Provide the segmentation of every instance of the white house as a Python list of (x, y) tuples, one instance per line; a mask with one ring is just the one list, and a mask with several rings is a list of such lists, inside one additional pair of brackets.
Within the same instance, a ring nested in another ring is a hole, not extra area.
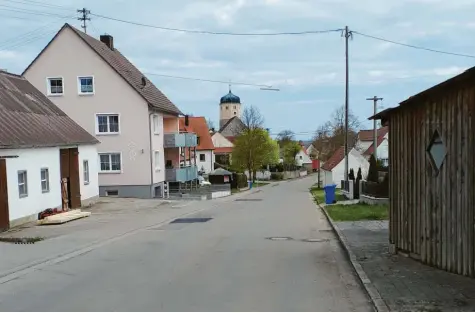
[(214, 165), (215, 159), (214, 150), (215, 150), (211, 136), (207, 124), (205, 117), (185, 117), (180, 119), (180, 130), (196, 134), (197, 138), (197, 145), (194, 153), (196, 153), (196, 164), (199, 172), (208, 174), (214, 170)]
[(212, 136), (212, 140), (214, 148), (215, 148), (214, 153), (216, 162), (222, 165), (230, 165), (231, 160), (231, 156), (233, 149), (234, 145), (230, 138), (225, 137), (224, 135), (218, 132), (215, 132)]
[[(373, 154), (374, 148), (373, 146), (374, 142), (374, 130), (362, 130), (358, 132), (357, 141), (355, 147), (358, 151), (362, 153), (365, 158), (369, 160), (370, 155)], [(388, 144), (389, 136), (389, 127), (382, 127), (377, 130), (377, 155), (378, 159), (382, 160), (383, 164), (387, 165), (389, 156)]]
[(311, 171), (312, 167), (312, 161), (306, 151), (305, 147), (302, 147), (302, 148), (296, 156), (295, 159), (298, 166), (304, 167)]
[[(383, 136), (379, 136), (377, 139), (377, 156), (378, 160), (381, 160), (384, 166), (388, 166), (389, 158), (389, 133), (385, 133)], [(363, 153), (363, 156), (368, 160), (373, 153), (374, 151), (374, 144), (371, 144), (367, 150)]]
[(115, 47), (114, 38), (110, 35), (102, 35), (97, 39), (69, 25), (65, 24), (23, 73), (27, 79), (76, 122), (101, 142), (97, 147), (99, 154), (99, 188), (101, 196), (135, 197), (140, 198), (163, 197), (169, 183), (178, 184), (197, 179), (197, 168), (194, 161), (190, 159), (191, 151), (196, 145), (196, 134), (179, 132), (179, 117), (182, 113), (156, 86)]
[(61, 208), (66, 209), (77, 208), (95, 201), (99, 196), (98, 179), (98, 156), (96, 146), (98, 142), (95, 138), (77, 124), (23, 77), (2, 71), (0, 71), (0, 231), (37, 219), (38, 214), (46, 209)]
[[(321, 168), (322, 172), (323, 180), (324, 185), (333, 184), (340, 186), (342, 180), (344, 180), (345, 174), (345, 158), (344, 147), (340, 147), (324, 164)], [(349, 151), (348, 157), (348, 162), (349, 166), (348, 171), (353, 169), (356, 176), (359, 167), (360, 169), (361, 167), (363, 179), (366, 177), (369, 169), (369, 163), (361, 154), (357, 149), (354, 148)]]

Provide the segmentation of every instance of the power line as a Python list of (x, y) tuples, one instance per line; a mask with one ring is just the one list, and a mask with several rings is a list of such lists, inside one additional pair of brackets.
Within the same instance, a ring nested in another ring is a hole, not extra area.
[(475, 58), (475, 55), (471, 55), (438, 50), (430, 48), (419, 46), (398, 42), (391, 40), (362, 33), (356, 31), (352, 31), (352, 33), (360, 35), (364, 37), (386, 42), (398, 45), (416, 49), (423, 50), (431, 52), (449, 55), (464, 57), (471, 58)]
[(15, 44), (22, 41), (22, 40), (26, 40), (30, 39), (32, 35), (35, 35), (52, 24), (56, 22), (56, 21), (52, 22), (51, 22), (27, 32), (21, 35), (18, 35), (0, 43), (0, 48), (7, 46), (11, 44)]
[(15, 43), (13, 45), (5, 46), (1, 48), (0, 47), (0, 52), (8, 49), (8, 50), (22, 46), (24, 46), (28, 44), (44, 38), (51, 35), (55, 34), (58, 31), (54, 30), (48, 30), (50, 31), (43, 32), (33, 37), (27, 39), (27, 40)]
[[(205, 82), (218, 83), (229, 84), (229, 81), (215, 80), (208, 79), (196, 78), (180, 76), (169, 75), (152, 73), (143, 73), (146, 75), (163, 77), (170, 78), (188, 80), (198, 81)], [(232, 82), (232, 85), (238, 85), (251, 86), (268, 88), (272, 88), (272, 86), (260, 84), (256, 84), (241, 82)]]
[(72, 11), (72, 9), (62, 6), (50, 4), (35, 1), (25, 0), (2, 0), (4, 1), (11, 2), (15, 4), (22, 4), (26, 5), (35, 6), (53, 9), (65, 10)]
[(268, 36), (291, 35), (296, 35), (317, 34), (335, 32), (340, 32), (342, 29), (318, 30), (307, 31), (293, 32), (286, 32), (264, 33), (243, 33), (223, 32), (183, 29), (166, 27), (147, 24), (115, 18), (97, 14), (91, 13), (91, 15), (101, 18), (115, 21), (134, 25), (139, 26), (171, 31), (199, 34), (219, 35), (242, 36)]
[[(19, 13), (26, 14), (34, 15), (51, 16), (64, 18), (68, 18), (70, 16), (56, 14), (54, 13), (50, 13), (43, 11), (30, 10), (13, 7), (4, 5), (0, 5), (0, 7), (8, 7), (6, 8), (0, 8), (0, 11), (6, 11)], [(14, 9), (9, 9), (11, 8), (16, 8)]]

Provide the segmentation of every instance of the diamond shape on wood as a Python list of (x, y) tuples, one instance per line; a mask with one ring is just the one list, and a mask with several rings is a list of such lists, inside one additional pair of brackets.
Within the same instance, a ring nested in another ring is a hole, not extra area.
[(433, 135), (430, 143), (427, 149), (427, 151), (433, 167), (437, 172), (439, 171), (442, 165), (447, 154), (447, 150), (445, 145), (438, 131), (436, 130)]

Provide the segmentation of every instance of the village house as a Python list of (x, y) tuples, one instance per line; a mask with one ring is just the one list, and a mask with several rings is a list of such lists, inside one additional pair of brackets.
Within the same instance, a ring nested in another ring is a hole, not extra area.
[[(356, 149), (361, 152), (368, 161), (370, 157), (374, 152), (374, 130), (359, 130), (357, 137), (357, 141), (355, 145)], [(377, 130), (377, 158), (381, 161), (384, 166), (388, 166), (389, 152), (388, 148), (389, 132), (389, 127), (382, 127)]]
[(171, 181), (181, 183), (196, 180), (198, 175), (194, 160), (186, 159), (185, 150), (189, 152), (197, 145), (195, 134), (179, 132), (179, 116), (183, 115), (177, 107), (115, 47), (114, 38), (110, 35), (101, 35), (99, 41), (66, 23), (23, 73), (26, 78), (75, 121), (101, 142), (98, 147), (100, 167), (99, 172), (99, 188), (101, 196), (135, 197), (140, 198), (164, 197)]
[(308, 155), (304, 144), (302, 143), (300, 143), (301, 147), (301, 149), (297, 154), (295, 157), (296, 166), (303, 167), (309, 171), (312, 171), (312, 160), (309, 155)]
[[(340, 147), (321, 167), (322, 176), (324, 185), (337, 184), (335, 185), (340, 186), (341, 182), (345, 177), (345, 151), (344, 147)], [(349, 166), (348, 170), (349, 172), (352, 168), (356, 174), (359, 168), (361, 168), (363, 178), (366, 178), (369, 168), (369, 163), (361, 154), (356, 148), (352, 148), (348, 154), (348, 162)]]
[(475, 277), (475, 170), (475, 135), (475, 67), (409, 98), (396, 107), (382, 111), (370, 119), (380, 119), (384, 125), (388, 125), (391, 136), (389, 143), (389, 162), (390, 188), (389, 192), (390, 210), (389, 242), (392, 252), (400, 251), (431, 266), (455, 273)]
[(180, 130), (196, 134), (197, 136), (197, 145), (193, 154), (192, 159), (196, 159), (197, 168), (199, 172), (204, 174), (208, 174), (214, 170), (215, 157), (214, 152), (215, 149), (213, 143), (207, 124), (205, 117), (181, 117), (180, 120)]
[(99, 192), (98, 185), (97, 140), (69, 117), (23, 77), (0, 70), (0, 231), (37, 219), (38, 214), (44, 210), (57, 208), (66, 209), (77, 208), (94, 202), (98, 197)]

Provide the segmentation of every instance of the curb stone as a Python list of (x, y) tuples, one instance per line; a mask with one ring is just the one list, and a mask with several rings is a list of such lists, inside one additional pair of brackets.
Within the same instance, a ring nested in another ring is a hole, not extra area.
[(390, 311), (387, 305), (379, 293), (377, 289), (368, 277), (352, 251), (348, 243), (346, 238), (342, 232), (339, 228), (333, 221), (326, 210), (324, 206), (317, 204), (324, 214), (329, 222), (332, 228), (337, 235), (349, 258), (351, 263), (368, 295), (372, 301), (373, 305), (378, 312), (388, 312)]

